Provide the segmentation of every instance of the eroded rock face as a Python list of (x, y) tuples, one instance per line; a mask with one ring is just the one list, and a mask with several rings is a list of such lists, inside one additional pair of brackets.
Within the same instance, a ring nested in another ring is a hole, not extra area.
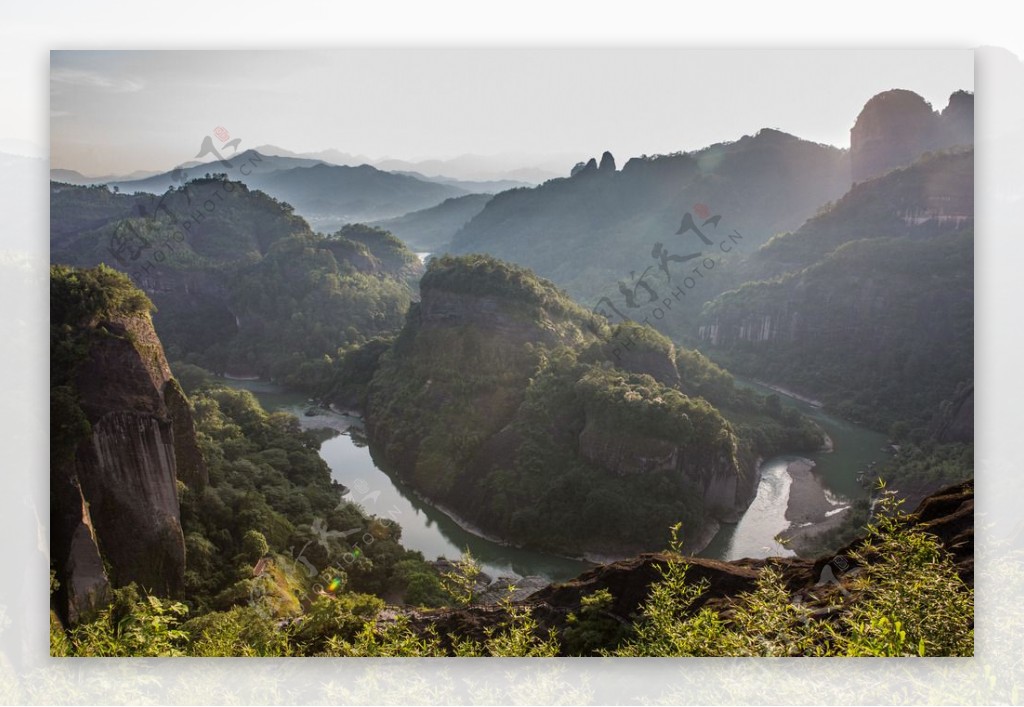
[(488, 336), (500, 339), (510, 345), (531, 342), (542, 342), (548, 346), (561, 342), (554, 329), (546, 328), (539, 322), (522, 315), (515, 307), (510, 307), (500, 297), (489, 295), (471, 295), (436, 289), (423, 289), (419, 311), (421, 326), (425, 330), (453, 327), (473, 327), (488, 332)]
[(80, 442), (71, 461), (52, 471), (52, 552), (61, 587), (58, 607), (72, 623), (103, 603), (109, 586), (122, 586), (134, 581), (151, 593), (175, 597), (182, 588), (185, 560), (177, 486), (178, 478), (199, 489), (207, 482), (207, 468), (196, 443), (193, 421), (185, 397), (173, 379), (160, 344), (148, 316), (132, 316), (97, 322), (92, 327), (88, 354), (77, 370), (75, 385), (92, 433)]
[(659, 471), (675, 470), (678, 464), (679, 448), (668, 441), (650, 437), (616, 435), (610, 434), (603, 425), (596, 421), (593, 413), (588, 411), (586, 425), (579, 437), (579, 447), (581, 455), (590, 462), (621, 476)]
[(618, 344), (613, 340), (610, 353), (610, 357), (617, 368), (634, 373), (649, 375), (662, 384), (671, 387), (681, 387), (681, 377), (670, 352), (658, 350), (652, 347), (635, 346), (627, 346), (626, 343)]
[(972, 382), (955, 396), (948, 407), (942, 410), (934, 422), (934, 437), (941, 443), (960, 442), (969, 443), (974, 441), (974, 387)]
[(110, 578), (116, 587), (135, 581), (150, 591), (163, 595), (175, 595), (180, 589), (184, 571), (184, 545), (180, 523), (173, 438), (170, 420), (132, 412), (111, 412), (95, 423), (90, 440), (76, 455), (75, 472), (87, 501), (103, 554), (110, 565)]

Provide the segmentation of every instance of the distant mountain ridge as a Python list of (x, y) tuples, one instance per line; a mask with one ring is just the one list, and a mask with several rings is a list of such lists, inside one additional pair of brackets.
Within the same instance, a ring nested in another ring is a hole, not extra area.
[(379, 221), (372, 224), (388, 230), (404, 241), (415, 250), (434, 252), (446, 249), (457, 231), (477, 215), (492, 198), (491, 194), (469, 194), (464, 196), (450, 198), (435, 206), (398, 217)]
[(161, 172), (152, 170), (138, 170), (128, 174), (120, 175), (106, 175), (91, 177), (84, 175), (76, 170), (64, 169), (50, 169), (50, 180), (81, 186), (86, 186), (144, 179), (162, 174)]
[(365, 222), (391, 218), (438, 204), (448, 198), (463, 195), (469, 192), (452, 184), (438, 183), (411, 176), (383, 171), (366, 164), (354, 167), (334, 165), (318, 160), (294, 157), (269, 155), (250, 149), (216, 162), (187, 166), (143, 179), (110, 183), (110, 188), (129, 193), (139, 191), (160, 195), (168, 189), (211, 174), (224, 174), (291, 205), (318, 231), (331, 232), (348, 223)]
[(420, 173), (430, 180), (451, 179), (462, 181), (516, 181), (535, 184), (563, 175), (575, 157), (569, 155), (540, 157), (504, 155), (483, 155), (467, 154), (452, 158), (413, 160), (390, 158), (373, 159), (364, 155), (347, 153), (333, 148), (315, 152), (298, 153), (272, 145), (264, 145), (255, 148), (265, 154), (287, 157), (304, 157), (344, 166), (370, 165), (386, 171)]

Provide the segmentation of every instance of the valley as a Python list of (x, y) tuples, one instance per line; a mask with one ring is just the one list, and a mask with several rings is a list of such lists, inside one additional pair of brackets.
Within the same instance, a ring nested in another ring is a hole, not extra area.
[[(973, 650), (974, 218), (973, 95), (958, 90), (939, 111), (909, 90), (878, 93), (850, 121), (850, 148), (816, 143), (771, 127), (687, 152), (630, 157), (620, 169), (610, 151), (536, 184), (508, 173), (453, 176), (345, 162), (337, 151), (301, 154), (270, 146), (101, 185), (66, 170), (51, 173), (51, 649), (55, 655), (748, 655), (764, 646), (770, 655), (963, 655)], [(877, 621), (900, 615), (912, 643), (895, 640)], [(942, 629), (919, 621), (934, 605), (955, 619)], [(819, 591), (826, 566), (836, 582)]]

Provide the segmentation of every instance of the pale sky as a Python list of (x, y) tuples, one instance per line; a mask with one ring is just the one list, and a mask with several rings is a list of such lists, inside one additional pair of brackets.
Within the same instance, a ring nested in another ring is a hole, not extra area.
[(956, 89), (974, 90), (972, 50), (721, 50), (631, 49), (412, 49), (404, 48), (297, 51), (56, 51), (51, 54), (51, 166), (96, 175), (168, 168), (193, 158), (202, 139), (220, 125), (241, 141), (240, 150), (269, 143), (298, 152), (335, 148), (347, 153), (406, 159), (443, 158), (466, 154), (518, 154), (527, 165), (538, 155), (599, 155), (610, 149), (620, 165), (633, 156), (691, 150), (772, 127), (812, 140), (847, 147), (853, 120), (869, 97), (891, 88), (913, 89), (939, 110)]

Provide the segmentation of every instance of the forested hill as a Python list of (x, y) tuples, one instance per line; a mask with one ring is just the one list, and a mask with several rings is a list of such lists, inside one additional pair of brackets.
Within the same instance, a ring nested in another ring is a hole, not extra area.
[(80, 187), (51, 183), (51, 262), (87, 267), (105, 263), (130, 275), (156, 304), (155, 324), (173, 360), (184, 359), (218, 372), (270, 376), (312, 389), (319, 385), (339, 349), (399, 327), (414, 294), (411, 285), (423, 270), (418, 258), (393, 236), (378, 229), (353, 224), (329, 236), (317, 234), (286, 204), (218, 174), (169, 189), (163, 196), (114, 193), (104, 187)]
[(719, 520), (734, 522), (752, 500), (757, 481), (755, 458), (789, 450), (818, 448), (822, 443), (821, 432), (795, 414), (771, 408), (762, 397), (736, 391), (729, 376), (695, 352), (679, 350), (652, 329), (633, 325), (610, 328), (549, 283), (526, 270), (485, 256), (444, 257), (432, 260), (421, 282), (421, 301), (412, 307), (405, 327), (390, 346), (375, 343), (358, 355), (360, 366), (342, 367), (339, 390), (355, 383), (365, 385), (367, 427), (375, 460), (415, 489), (482, 528), (512, 542), (563, 552), (619, 553), (660, 547), (666, 527), (682, 521), (689, 548), (703, 547)]
[(781, 383), (826, 402), (841, 415), (885, 430), (898, 420), (923, 429), (945, 399), (973, 378), (973, 150), (963, 150), (926, 156), (910, 167), (861, 184), (796, 231), (775, 237), (738, 268), (751, 281), (706, 305), (698, 331), (704, 349), (735, 372)]

